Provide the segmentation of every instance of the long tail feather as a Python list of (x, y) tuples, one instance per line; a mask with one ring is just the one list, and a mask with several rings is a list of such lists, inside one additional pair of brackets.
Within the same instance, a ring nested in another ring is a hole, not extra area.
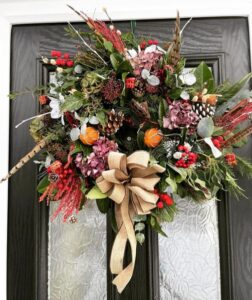
[(173, 44), (170, 56), (171, 57), (171, 61), (174, 66), (177, 64), (180, 58), (180, 48), (181, 44), (180, 27), (180, 21), (179, 12), (177, 12), (177, 16), (175, 24), (174, 32), (173, 37)]
[(20, 160), (9, 172), (7, 175), (0, 180), (0, 183), (7, 180), (19, 170), (31, 159), (39, 152), (45, 147), (46, 143), (46, 141), (45, 140), (41, 140), (32, 150), (21, 159)]

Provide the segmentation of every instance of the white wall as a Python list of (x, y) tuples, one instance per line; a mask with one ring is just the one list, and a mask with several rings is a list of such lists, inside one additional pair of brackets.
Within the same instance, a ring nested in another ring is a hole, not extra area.
[[(0, 177), (6, 173), (8, 168), (9, 122), (9, 102), (7, 95), (9, 91), (10, 49), (10, 34), (11, 26), (15, 24), (75, 21), (79, 21), (78, 16), (74, 15), (66, 6), (67, 3), (91, 15), (95, 12), (96, 18), (105, 18), (102, 7), (107, 8), (113, 20), (155, 19), (162, 18), (175, 18), (177, 9), (182, 17), (200, 17), (233, 16), (244, 16), (248, 17), (250, 29), (250, 35), (252, 40), (252, 0), (223, 0), (202, 1), (174, 0), (148, 0), (144, 1), (128, 0), (91, 0), (87, 1), (45, 0), (41, 1), (27, 0), (0, 0), (0, 55), (1, 61), (0, 84), (0, 135), (1, 139), (0, 156)], [(6, 299), (6, 252), (7, 230), (7, 204), (8, 200), (7, 193), (8, 184), (6, 183), (0, 185), (0, 237), (1, 241), (0, 252), (0, 299)]]

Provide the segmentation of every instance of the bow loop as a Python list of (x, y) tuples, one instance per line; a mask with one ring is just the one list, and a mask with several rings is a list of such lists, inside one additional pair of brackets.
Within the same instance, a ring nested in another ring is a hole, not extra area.
[[(136, 151), (127, 157), (125, 154), (117, 152), (109, 152), (108, 161), (109, 170), (103, 171), (101, 176), (96, 181), (97, 185), (103, 193), (107, 194), (109, 198), (115, 202), (115, 215), (119, 231), (118, 232), (113, 245), (111, 256), (110, 266), (112, 274), (118, 274), (113, 282), (117, 287), (119, 293), (122, 292), (132, 277), (134, 269), (136, 256), (136, 238), (132, 219), (135, 214), (141, 215), (145, 214), (149, 214), (152, 209), (156, 207), (158, 196), (153, 193), (155, 185), (159, 182), (160, 178), (157, 174), (165, 171), (164, 168), (156, 164), (149, 167), (149, 160), (150, 156), (148, 152), (144, 151)], [(130, 243), (132, 260), (124, 269), (123, 266), (124, 255), (127, 241)]]

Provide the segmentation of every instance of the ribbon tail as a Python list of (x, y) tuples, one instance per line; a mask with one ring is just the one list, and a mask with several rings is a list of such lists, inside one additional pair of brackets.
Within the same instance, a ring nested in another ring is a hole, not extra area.
[[(116, 238), (115, 242), (113, 246), (111, 257), (111, 262), (118, 262), (119, 259), (121, 263), (122, 262), (124, 255), (126, 244), (124, 241), (126, 236), (129, 241), (131, 249), (131, 253), (132, 259), (129, 265), (122, 270), (115, 278), (112, 283), (116, 285), (118, 292), (121, 293), (130, 281), (133, 274), (135, 265), (136, 257), (136, 252), (137, 244), (135, 236), (135, 233), (132, 221), (130, 216), (129, 201), (129, 190), (127, 187), (126, 192), (126, 196), (124, 200), (120, 205), (120, 211), (122, 219), (122, 226)], [(119, 254), (114, 252), (118, 249), (121, 253)], [(121, 248), (120, 247), (120, 240), (122, 243)], [(123, 249), (122, 251), (119, 249)], [(117, 255), (114, 257), (115, 254)]]

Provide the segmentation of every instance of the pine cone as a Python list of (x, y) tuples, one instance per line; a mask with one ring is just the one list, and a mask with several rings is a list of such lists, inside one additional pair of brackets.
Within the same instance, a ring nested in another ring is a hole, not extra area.
[(105, 101), (110, 103), (117, 99), (119, 97), (120, 97), (123, 87), (122, 81), (120, 80), (118, 80), (114, 77), (112, 77), (106, 81), (105, 82), (103, 86), (101, 91), (104, 99), (105, 99)]
[(117, 113), (113, 108), (108, 114), (108, 119), (107, 123), (103, 129), (104, 133), (108, 136), (109, 136), (116, 133), (123, 124), (124, 116), (124, 115), (121, 111)]
[(214, 116), (216, 107), (209, 104), (207, 103), (197, 102), (192, 104), (192, 110), (196, 113), (200, 120), (201, 119), (205, 117), (212, 117)]
[(143, 80), (136, 80), (135, 85), (135, 86), (132, 90), (133, 95), (138, 98), (140, 98), (144, 96), (146, 88), (145, 90), (145, 84)]

